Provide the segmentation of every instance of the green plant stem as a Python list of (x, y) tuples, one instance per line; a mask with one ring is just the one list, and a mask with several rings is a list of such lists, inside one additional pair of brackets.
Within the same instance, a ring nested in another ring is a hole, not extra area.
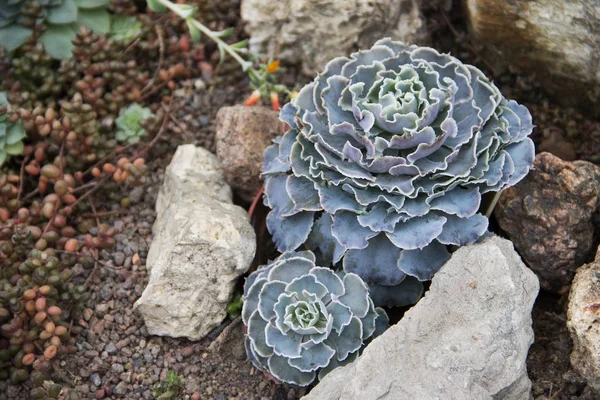
[(180, 17), (185, 20), (192, 24), (204, 34), (210, 38), (217, 43), (219, 47), (223, 49), (226, 52), (239, 63), (244, 71), (246, 71), (250, 68), (252, 64), (241, 57), (238, 52), (218, 37), (216, 32), (214, 32), (201, 23), (197, 20), (190, 17), (186, 17), (177, 6), (168, 0), (158, 0), (160, 3), (172, 11)]

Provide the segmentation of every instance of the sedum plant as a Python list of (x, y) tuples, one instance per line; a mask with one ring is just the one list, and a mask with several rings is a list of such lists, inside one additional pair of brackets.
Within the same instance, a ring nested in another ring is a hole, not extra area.
[(271, 208), (266, 222), (279, 251), (292, 251), (303, 245), (319, 254), (324, 263), (342, 265), (344, 272), (357, 274), (374, 287), (380, 299), (399, 292), (393, 287), (410, 282), (411, 291), (416, 288), (413, 277), (420, 281), (428, 280), (451, 257), (447, 247), (472, 244), (487, 231), (488, 219), (478, 212), (483, 193), (497, 192), (518, 182), (528, 173), (534, 158), (534, 144), (528, 137), (533, 127), (529, 111), (523, 106), (505, 99), (494, 84), (477, 68), (428, 47), (411, 46), (384, 38), (368, 50), (335, 59), (281, 111), (281, 119), (292, 128), (266, 150), (264, 156), (265, 204)]
[(34, 32), (31, 28), (31, 19), (35, 20), (34, 25), (41, 22), (44, 26), (44, 32), (39, 38), (48, 53), (56, 59), (69, 58), (73, 47), (71, 40), (75, 37), (79, 27), (85, 26), (97, 33), (108, 33), (111, 26), (111, 19), (108, 9), (111, 0), (5, 0), (0, 6), (0, 46), (5, 47), (9, 52), (21, 47)]
[(130, 144), (139, 142), (146, 132), (141, 123), (145, 120), (154, 116), (149, 108), (145, 108), (136, 103), (132, 103), (126, 108), (120, 110), (119, 115), (115, 122), (117, 128), (116, 137), (118, 141)]
[(356, 359), (365, 343), (387, 328), (388, 322), (387, 316), (383, 310), (375, 307), (369, 296), (368, 287), (358, 275), (352, 273), (336, 272), (315, 265), (315, 255), (311, 252), (291, 252), (282, 255), (271, 263), (258, 269), (247, 278), (244, 289), (242, 319), (247, 328), (246, 349), (249, 358), (258, 369), (268, 372), (281, 381), (302, 386), (311, 384), (317, 376), (321, 379), (327, 373), (338, 366), (344, 365)]

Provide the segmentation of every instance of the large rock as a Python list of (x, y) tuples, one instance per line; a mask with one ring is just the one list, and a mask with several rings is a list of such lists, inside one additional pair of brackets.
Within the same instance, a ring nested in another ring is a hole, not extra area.
[(259, 106), (249, 107), (237, 105), (239, 106), (225, 107), (221, 108), (217, 114), (216, 139), (216, 154), (221, 164), (226, 180), (244, 201), (251, 202), (259, 190), (263, 183), (260, 175), (264, 152), (265, 148), (271, 144), (273, 139), (281, 133), (282, 124), (279, 120), (279, 113), (268, 108)]
[(596, 115), (600, 115), (600, 43), (598, 37), (600, 33), (600, 6), (597, 0), (566, 1), (562, 0), (510, 0), (506, 1), (490, 0), (466, 0), (465, 4), (472, 33), (476, 41), (485, 46), (487, 60), (502, 68), (507, 64), (526, 73), (535, 72), (541, 87), (564, 103), (581, 105)]
[(549, 153), (539, 153), (534, 162), (534, 167), (525, 179), (515, 186), (504, 191), (495, 210), (495, 215), (501, 228), (506, 232), (525, 261), (538, 275), (544, 289), (557, 292), (564, 286), (569, 284), (577, 268), (591, 255), (594, 229), (592, 217), (600, 204), (600, 168), (591, 163), (584, 161), (566, 162)]
[(573, 349), (571, 355), (571, 363), (575, 370), (584, 377), (595, 390), (600, 391), (600, 270), (600, 248), (594, 262), (583, 266), (578, 269), (571, 287), (567, 316), (567, 325), (573, 341)]
[(308, 400), (349, 399), (373, 400), (478, 399), (528, 400), (531, 383), (527, 377), (526, 360), (529, 347), (533, 341), (531, 310), (539, 289), (538, 279), (522, 262), (509, 241), (493, 236), (478, 244), (458, 249), (447, 264), (434, 276), (430, 290), (398, 323), (368, 345), (360, 358), (352, 364), (335, 370), (324, 378), (304, 399)]
[(157, 218), (153, 227), (154, 236), (147, 258), (147, 267), (149, 271), (149, 283), (135, 306), (143, 317), (149, 333), (174, 337), (186, 337), (192, 340), (199, 340), (220, 324), (227, 315), (226, 306), (230, 301), (238, 278), (248, 270), (256, 249), (255, 234), (245, 211), (231, 203), (232, 194), (224, 179), (216, 157), (206, 150), (192, 145), (179, 146), (165, 173), (165, 179), (156, 203)]
[(387, 36), (410, 43), (425, 44), (428, 40), (428, 35), (419, 6), (420, 0), (353, 0), (349, 1), (329, 0), (285, 0), (275, 1), (253, 0), (242, 0), (241, 13), (246, 23), (245, 29), (249, 33), (251, 49), (293, 64), (301, 65), (304, 73), (313, 75), (322, 70), (326, 63), (335, 57), (349, 54), (358, 48), (370, 48), (375, 41)]

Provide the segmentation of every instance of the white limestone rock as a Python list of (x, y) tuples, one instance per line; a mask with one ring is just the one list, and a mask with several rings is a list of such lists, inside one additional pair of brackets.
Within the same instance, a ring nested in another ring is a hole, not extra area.
[(460, 248), (453, 255), (451, 259), (434, 277), (429, 291), (399, 322), (369, 344), (358, 360), (328, 374), (303, 400), (351, 399), (372, 400), (409, 400), (442, 399), (446, 400), (489, 399), (518, 400), (528, 399), (531, 383), (527, 375), (526, 360), (528, 350), (534, 339), (532, 327), (531, 310), (539, 289), (538, 278), (523, 263), (509, 241), (492, 235), (481, 243)]
[(147, 267), (150, 275), (148, 285), (134, 306), (143, 317), (149, 334), (177, 337), (186, 337), (192, 340), (199, 340), (220, 324), (226, 316), (226, 306), (230, 302), (237, 279), (249, 269), (256, 250), (255, 234), (244, 209), (231, 203), (231, 189), (227, 185), (215, 156), (206, 150), (192, 145), (179, 146), (165, 173), (165, 180), (156, 203), (157, 218), (153, 227), (154, 236), (147, 258)]

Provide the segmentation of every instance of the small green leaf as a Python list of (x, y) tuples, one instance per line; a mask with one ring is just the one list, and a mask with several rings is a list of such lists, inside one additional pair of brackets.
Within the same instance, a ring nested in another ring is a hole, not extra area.
[(249, 42), (248, 39), (246, 39), (241, 41), (230, 45), (231, 48), (238, 49), (245, 49), (247, 46)]
[(227, 28), (227, 29), (217, 32), (214, 33), (214, 36), (220, 38), (224, 38), (229, 36), (233, 33), (233, 29), (231, 28)]
[(149, 7), (152, 11), (161, 13), (166, 11), (167, 9), (164, 5), (157, 0), (147, 0), (148, 7)]
[(14, 24), (5, 27), (0, 29), (0, 46), (4, 46), (8, 52), (12, 51), (18, 48), (32, 35), (32, 31), (20, 25)]
[(0, 105), (4, 106), (8, 106), (9, 104), (7, 97), (5, 92), (0, 92)]
[(3, 150), (0, 149), (0, 166), (2, 166), (6, 160), (7, 159), (7, 155), (6, 154)]
[(5, 153), (9, 155), (18, 155), (22, 154), (24, 150), (24, 145), (22, 141), (12, 144), (5, 144), (4, 149)]
[(110, 0), (74, 0), (78, 7), (78, 8), (83, 9), (88, 9), (101, 7), (105, 7), (109, 6), (110, 2)]
[(60, 6), (49, 8), (47, 12), (46, 18), (46, 22), (53, 24), (68, 24), (73, 22), (77, 19), (78, 9), (76, 4), (74, 0), (63, 0), (63, 2)]
[(26, 135), (24, 127), (20, 120), (15, 123), (9, 126), (6, 132), (6, 142), (8, 145), (12, 145), (22, 140)]
[(77, 24), (65, 24), (63, 25), (49, 25), (45, 33), (39, 39), (44, 45), (45, 49), (53, 58), (58, 59), (69, 58), (72, 54), (73, 45), (70, 41), (75, 37), (77, 30)]
[(187, 20), (193, 18), (195, 15), (196, 10), (193, 6), (186, 4), (174, 4), (173, 7), (177, 11), (175, 11), (182, 19)]
[(111, 15), (111, 25), (110, 36), (115, 40), (127, 43), (133, 40), (141, 34), (143, 25), (137, 18), (128, 16), (120, 15)]
[(193, 42), (199, 42), (201, 38), (201, 32), (190, 20), (186, 20), (190, 35)]
[(108, 33), (110, 30), (111, 21), (110, 20), (110, 14), (104, 9), (89, 9), (85, 10), (81, 9), (83, 10), (79, 10), (77, 21), (78, 26), (85, 26), (91, 29), (97, 33)]

